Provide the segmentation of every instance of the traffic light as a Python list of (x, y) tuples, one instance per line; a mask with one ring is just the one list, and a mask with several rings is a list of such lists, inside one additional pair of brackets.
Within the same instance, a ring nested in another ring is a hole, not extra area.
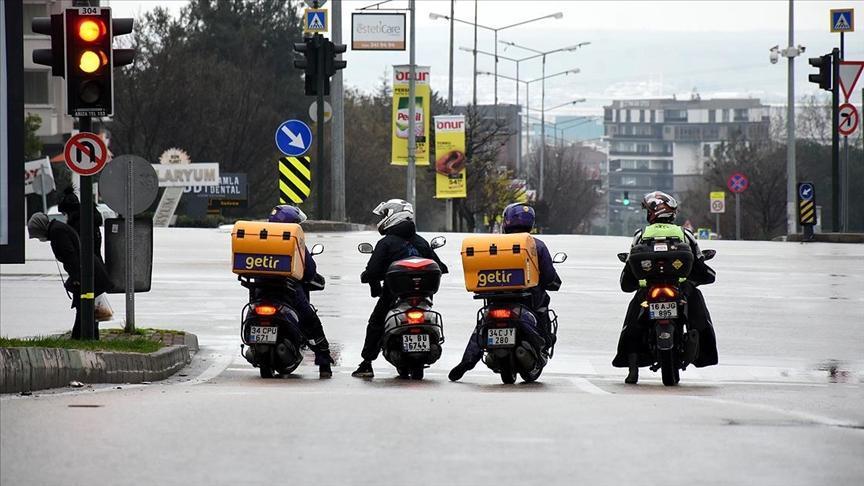
[(304, 42), (294, 43), (294, 51), (303, 55), (303, 59), (294, 59), (294, 67), (300, 69), (304, 69), (304, 91), (307, 96), (317, 95), (318, 67), (318, 61), (320, 45), (319, 36), (305, 37)]
[(629, 206), (630, 204), (629, 191), (625, 191), (623, 194), (622, 204), (625, 206)]
[(135, 49), (112, 49), (112, 41), (114, 36), (132, 33), (133, 20), (129, 18), (112, 19), (110, 8), (90, 7), (66, 8), (64, 21), (65, 35), (65, 75), (67, 82), (67, 114), (77, 117), (98, 117), (113, 115), (113, 68), (129, 64), (134, 59)]
[(328, 40), (324, 43), (325, 49), (324, 55), (325, 61), (325, 73), (328, 78), (336, 74), (336, 71), (343, 69), (347, 66), (347, 61), (341, 60), (337, 60), (336, 56), (347, 51), (347, 45), (335, 44)]
[(832, 91), (832, 54), (827, 54), (822, 56), (813, 58), (809, 58), (808, 62), (812, 66), (818, 68), (818, 74), (810, 74), (808, 77), (809, 81), (819, 85), (821, 89), (828, 91)]
[(33, 50), (32, 59), (35, 64), (50, 66), (52, 69), (52, 75), (63, 77), (65, 73), (64, 52), (64, 35), (63, 14), (56, 14), (49, 17), (33, 17), (31, 26), (34, 33), (49, 35), (51, 38), (51, 49), (37, 49)]

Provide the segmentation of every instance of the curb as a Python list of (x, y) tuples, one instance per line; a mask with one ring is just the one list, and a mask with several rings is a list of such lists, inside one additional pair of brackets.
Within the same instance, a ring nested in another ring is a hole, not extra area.
[(375, 226), (353, 223), (349, 223), (336, 221), (316, 220), (307, 220), (302, 224), (303, 228), (306, 233), (321, 232), (342, 232), (365, 231), (375, 230)]
[(16, 393), (68, 386), (71, 381), (78, 381), (84, 383), (126, 383), (135, 384), (147, 381), (156, 381), (168, 378), (191, 362), (191, 355), (198, 350), (197, 336), (185, 333), (185, 344), (168, 346), (149, 354), (52, 348), (0, 348), (0, 393)]
[[(818, 242), (841, 243), (850, 243), (854, 244), (859, 243), (864, 243), (864, 233), (816, 233), (814, 237), (813, 241)], [(794, 234), (786, 237), (786, 241), (795, 242), (799, 242), (803, 239), (801, 234)]]

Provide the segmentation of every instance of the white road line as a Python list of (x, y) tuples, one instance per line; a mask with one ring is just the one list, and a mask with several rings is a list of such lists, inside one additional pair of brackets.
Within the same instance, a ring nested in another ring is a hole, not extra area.
[(828, 426), (846, 427), (858, 428), (863, 424), (835, 419), (828, 417), (794, 410), (790, 410), (770, 405), (762, 404), (756, 404), (726, 399), (696, 396), (684, 396), (684, 398), (721, 404), (738, 406), (779, 414), (795, 417), (802, 420)]
[(582, 391), (590, 394), (597, 395), (610, 395), (611, 393), (604, 390), (598, 387), (586, 379), (579, 377), (570, 377), (569, 379), (571, 383)]
[[(195, 385), (204, 383), (216, 377), (226, 370), (226, 369), (233, 361), (234, 357), (231, 353), (224, 350), (219, 350), (208, 355), (213, 361), (208, 368), (196, 377), (190, 380), (177, 383), (179, 385)], [(196, 356), (197, 357), (201, 355), (200, 351)]]

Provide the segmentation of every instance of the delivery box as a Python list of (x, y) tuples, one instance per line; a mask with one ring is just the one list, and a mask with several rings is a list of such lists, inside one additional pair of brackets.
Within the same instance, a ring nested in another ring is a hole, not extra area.
[(463, 240), (461, 253), (464, 272), (466, 289), (472, 292), (506, 291), (527, 289), (539, 284), (539, 273), (537, 252), (534, 240), (528, 233), (518, 233), (516, 234), (500, 234), (469, 236)]
[(305, 242), (304, 232), (298, 224), (251, 221), (237, 221), (232, 230), (232, 271), (240, 275), (282, 276), (301, 280), (304, 274)]

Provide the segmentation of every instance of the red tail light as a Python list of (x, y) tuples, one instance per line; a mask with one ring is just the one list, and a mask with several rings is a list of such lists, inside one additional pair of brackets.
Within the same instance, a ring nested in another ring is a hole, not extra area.
[(425, 312), (418, 310), (411, 310), (406, 313), (407, 317), (408, 324), (421, 324), (425, 322)]
[(512, 310), (508, 308), (499, 308), (497, 309), (491, 309), (488, 314), (490, 318), (495, 319), (510, 319), (512, 316)]
[(676, 289), (670, 286), (657, 286), (650, 289), (650, 298), (654, 299), (665, 296), (665, 297), (672, 298), (677, 297), (677, 293)]
[(263, 316), (270, 316), (274, 315), (277, 311), (277, 307), (270, 305), (258, 305), (253, 308), (256, 315)]

